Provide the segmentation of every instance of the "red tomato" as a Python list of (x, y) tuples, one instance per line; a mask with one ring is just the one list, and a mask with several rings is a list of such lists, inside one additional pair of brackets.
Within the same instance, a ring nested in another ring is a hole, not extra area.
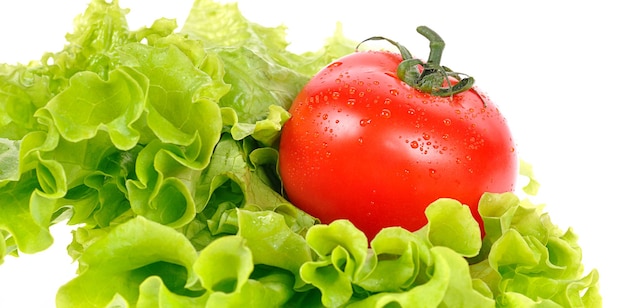
[(280, 145), (279, 170), (287, 197), (293, 204), (326, 223), (339, 219), (348, 219), (366, 234), (370, 240), (384, 227), (399, 226), (414, 231), (428, 223), (423, 210), (432, 202), (443, 197), (456, 199), (469, 206), (474, 216), (482, 226), (477, 210), (478, 200), (484, 192), (503, 192), (512, 190), (517, 176), (517, 159), (511, 134), (504, 118), (498, 109), (490, 100), (473, 89), (449, 96), (435, 96), (412, 87), (398, 78), (396, 70), (402, 59), (402, 55), (381, 51), (354, 52), (329, 65), (318, 73), (302, 90), (289, 110), (293, 117), (284, 125)]

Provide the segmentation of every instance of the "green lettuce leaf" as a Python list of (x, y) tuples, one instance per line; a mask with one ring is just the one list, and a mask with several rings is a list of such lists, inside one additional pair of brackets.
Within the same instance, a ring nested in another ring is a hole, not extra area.
[(57, 297), (57, 307), (104, 307), (117, 294), (130, 302), (135, 302), (139, 296), (139, 285), (149, 276), (159, 276), (170, 291), (185, 295), (194, 294), (194, 288), (199, 278), (194, 274), (193, 267), (197, 257), (196, 251), (185, 237), (171, 228), (139, 216), (113, 228), (109, 233), (95, 241), (86, 249), (79, 259), (79, 269), (78, 276), (60, 288)]
[(0, 138), (0, 186), (4, 185), (11, 181), (17, 181), (19, 178), (19, 152), (20, 142), (15, 140), (11, 140), (6, 138)]
[[(420, 304), (424, 307), (435, 307), (441, 305), (451, 307), (486, 307), (495, 305), (493, 299), (474, 288), (474, 284), (467, 261), (453, 249), (460, 246), (451, 240), (432, 242), (423, 235), (428, 228), (439, 240), (446, 231), (448, 239), (454, 239), (464, 229), (450, 228), (450, 224), (442, 222), (435, 213), (449, 213), (452, 205), (468, 215), (458, 215), (460, 224), (470, 224), (473, 228), (468, 234), (480, 236), (480, 230), (467, 209), (449, 200), (441, 200), (430, 205), (428, 209), (431, 226), (426, 226), (423, 231), (412, 233), (397, 227), (384, 229), (371, 241), (371, 249), (368, 249), (367, 237), (347, 220), (339, 220), (327, 225), (318, 225), (311, 228), (307, 234), (307, 241), (318, 256), (317, 260), (305, 263), (301, 268), (302, 279), (321, 290), (321, 301), (325, 307), (387, 307), (387, 305), (397, 305), (403, 307), (413, 307)], [(451, 248), (444, 245), (451, 242)]]
[[(208, 49), (215, 51), (224, 64), (224, 81), (233, 87), (233, 91), (228, 92), (220, 102), (220, 106), (232, 108), (237, 117), (231, 120), (232, 134), (238, 140), (254, 132), (259, 135), (259, 128), (255, 128), (256, 122), (265, 119), (271, 119), (260, 125), (266, 125), (277, 122), (281, 125), (288, 117), (284, 111), (276, 115), (277, 106), (288, 109), (296, 95), (314, 73), (333, 60), (353, 51), (356, 44), (343, 36), (340, 27), (326, 45), (317, 52), (309, 52), (298, 55), (289, 51), (286, 39), (286, 26), (270, 28), (248, 21), (239, 10), (236, 3), (221, 4), (208, 0), (197, 0), (180, 32), (202, 41)], [(263, 144), (270, 145), (278, 136), (274, 134), (269, 137), (258, 137)], [(273, 124), (275, 130), (279, 127)]]
[[(42, 193), (38, 189), (38, 181), (33, 172), (22, 175), (22, 179), (18, 182), (11, 182), (0, 188), (0, 211), (3, 213), (0, 216), (0, 228), (9, 232), (9, 234), (4, 234), (5, 240), (16, 244), (14, 245), (8, 245), (4, 244), (5, 248), (14, 249), (28, 253), (34, 253), (42, 250), (50, 246), (53, 240), (44, 217), (42, 222), (40, 212), (36, 212), (40, 207), (43, 198), (37, 198)], [(30, 205), (36, 206), (31, 210)], [(14, 250), (6, 251), (7, 254)]]
[(272, 211), (251, 212), (247, 211), (238, 211), (238, 216), (239, 228), (238, 235), (246, 240), (254, 258), (254, 263), (283, 269), (292, 273), (295, 280), (295, 284), (292, 288), (298, 289), (303, 287), (304, 283), (301, 279), (299, 273), (302, 264), (312, 260), (312, 256), (304, 238), (293, 230), (286, 222), (284, 216)]
[(397, 293), (380, 293), (371, 296), (363, 300), (350, 305), (348, 307), (388, 307), (391, 305), (402, 307), (494, 307), (494, 300), (482, 294), (473, 288), (472, 281), (466, 261), (463, 257), (447, 247), (441, 246), (431, 248), (430, 252), (433, 258), (434, 269), (429, 281), (414, 287), (405, 292)]
[(240, 141), (234, 139), (228, 133), (224, 133), (213, 153), (211, 162), (199, 179), (195, 199), (197, 204), (203, 204), (197, 210), (197, 214), (194, 221), (181, 229), (191, 239), (195, 246), (200, 248), (205, 246), (216, 238), (225, 235), (232, 235), (241, 231), (237, 211), (242, 208), (251, 211), (267, 210), (282, 214), (282, 218), (293, 231), (299, 234), (304, 234), (309, 227), (316, 223), (316, 219), (296, 208), (290, 203), (277, 191), (279, 183), (276, 169), (278, 154), (275, 149), (266, 147), (259, 148), (255, 147), (257, 143), (251, 136)]
[[(195, 268), (200, 273), (203, 284), (211, 293), (207, 301), (207, 307), (238, 307), (251, 304), (260, 307), (275, 307), (283, 305), (290, 297), (292, 293), (293, 276), (277, 271), (267, 275), (258, 272), (254, 273), (255, 267), (253, 255), (253, 251), (244, 244), (248, 241), (238, 236), (227, 236), (219, 239), (209, 245), (201, 254)], [(226, 267), (222, 264), (230, 264)]]
[[(481, 233), (478, 223), (472, 217), (471, 211), (468, 206), (463, 205), (458, 201), (451, 199), (442, 198), (437, 200), (426, 209), (425, 213), (429, 222), (427, 226), (428, 234), (428, 239), (434, 246), (445, 246), (454, 250), (460, 255), (466, 257), (473, 257), (479, 253), (481, 246)], [(457, 236), (450, 236), (455, 233)]]
[(538, 194), (540, 184), (535, 176), (531, 165), (527, 162), (523, 160), (520, 160), (520, 174), (528, 179), (528, 183), (521, 189), (527, 194), (533, 196)]
[[(210, 0), (197, 0), (182, 28), (181, 32), (193, 37), (198, 38), (208, 46), (228, 47), (232, 49), (243, 47), (250, 51), (243, 54), (262, 58), (269, 63), (273, 63), (304, 75), (304, 77), (313, 75), (334, 60), (353, 51), (358, 42), (345, 37), (342, 32), (341, 24), (337, 24), (336, 32), (328, 38), (326, 44), (317, 51), (311, 51), (300, 54), (296, 54), (289, 51), (289, 44), (286, 39), (286, 25), (275, 27), (266, 27), (250, 21), (245, 18), (239, 10), (236, 3), (221, 4)], [(280, 84), (290, 87), (281, 80)], [(291, 83), (298, 83), (302, 81), (295, 80)], [(243, 63), (251, 59), (242, 59)], [(256, 88), (258, 92), (264, 88)], [(244, 69), (244, 66), (237, 69)]]
[(175, 229), (139, 216), (114, 227), (108, 231), (87, 235), (94, 231), (83, 228), (79, 229), (85, 247), (79, 259), (79, 275), (60, 288), (57, 298), (57, 307), (102, 307), (114, 305), (125, 307), (203, 307), (207, 306), (238, 307), (252, 300), (261, 307), (281, 306), (293, 296), (298, 269), (302, 263), (312, 259), (304, 239), (292, 231), (280, 214), (270, 211), (253, 212), (241, 209), (238, 213), (241, 226), (239, 234), (220, 237), (197, 252), (189, 239)]
[(71, 142), (76, 142), (93, 138), (101, 127), (109, 132), (111, 139), (116, 147), (125, 150), (132, 148), (138, 143), (139, 133), (131, 127), (140, 117), (144, 108), (148, 86), (148, 79), (129, 69), (119, 68), (109, 73), (108, 80), (103, 80), (95, 73), (87, 71), (74, 74), (69, 81), (69, 87), (50, 100), (45, 107), (53, 122), (63, 138)]
[(454, 200), (442, 199), (432, 203), (426, 210), (430, 224), (413, 233), (400, 228), (384, 228), (372, 241), (369, 248), (363, 233), (346, 220), (340, 220), (327, 225), (315, 225), (306, 235), (307, 242), (316, 255), (314, 259), (303, 264), (299, 272), (304, 280), (320, 291), (312, 302), (319, 302), (326, 307), (387, 307), (391, 305), (403, 307), (439, 307), (532, 307), (540, 305), (550, 307), (600, 307), (602, 303), (598, 287), (599, 275), (595, 269), (585, 275), (581, 260), (581, 250), (572, 231), (563, 232), (552, 224), (540, 207), (525, 200), (519, 200), (513, 193), (497, 194), (486, 193), (481, 200), (479, 211), (485, 220), (486, 235), (481, 246), (479, 227), (467, 208)]
[(21, 139), (29, 132), (38, 128), (38, 124), (34, 116), (35, 111), (49, 99), (51, 95), (49, 89), (49, 80), (46, 76), (42, 76), (38, 74), (37, 70), (23, 65), (17, 65), (0, 64), (0, 138), (4, 138), (15, 141)]
[(571, 229), (564, 232), (552, 223), (546, 213), (541, 213), (541, 208), (527, 200), (521, 200), (512, 193), (498, 194), (485, 193), (479, 204), (479, 211), (485, 222), (485, 237), (483, 246), (490, 249), (486, 259), (469, 267), (474, 271), (476, 278), (482, 279), (499, 301), (505, 302), (539, 302), (546, 301), (565, 307), (592, 307), (601, 306), (598, 285), (599, 274), (595, 269), (583, 276), (582, 251), (578, 245), (576, 236)]

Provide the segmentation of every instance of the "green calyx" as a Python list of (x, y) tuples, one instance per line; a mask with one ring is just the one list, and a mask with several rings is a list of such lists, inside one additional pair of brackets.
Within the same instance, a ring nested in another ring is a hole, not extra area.
[[(357, 48), (366, 41), (375, 40), (383, 40), (387, 41), (398, 48), (403, 60), (397, 67), (397, 76), (404, 82), (412, 87), (435, 96), (450, 96), (471, 89), (474, 83), (474, 78), (461, 73), (455, 72), (448, 68), (440, 64), (443, 51), (445, 46), (445, 42), (436, 32), (425, 26), (420, 26), (415, 30), (430, 41), (430, 52), (428, 60), (425, 62), (419, 59), (413, 58), (407, 48), (397, 42), (384, 37), (378, 36), (368, 38), (360, 43)], [(452, 86), (450, 78), (456, 78), (458, 82)], [(418, 66), (421, 66), (421, 72)]]

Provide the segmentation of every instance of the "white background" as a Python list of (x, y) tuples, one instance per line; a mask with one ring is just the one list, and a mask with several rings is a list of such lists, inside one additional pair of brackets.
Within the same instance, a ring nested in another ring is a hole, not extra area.
[[(442, 64), (474, 76), (480, 89), (487, 93), (506, 115), (516, 139), (520, 156), (532, 164), (542, 185), (538, 200), (546, 203), (552, 220), (564, 229), (572, 227), (579, 236), (587, 269), (596, 268), (600, 270), (605, 307), (618, 307), (620, 292), (626, 272), (621, 248), (625, 242), (624, 199), (626, 165), (623, 151), (626, 129), (624, 114), (626, 99), (623, 76), (626, 72), (624, 37), (626, 23), (617, 1), (554, 1), (536, 0), (512, 2), (508, 1), (417, 1), (389, 0), (376, 2), (327, 0), (309, 1), (267, 1), (241, 0), (238, 5), (248, 19), (267, 26), (285, 25), (289, 28), (288, 37), (294, 51), (317, 49), (333, 33), (337, 20), (342, 23), (346, 35), (356, 41), (375, 35), (383, 35), (401, 42), (417, 57), (428, 57), (428, 42), (414, 30), (419, 25), (428, 25), (447, 41)], [(26, 62), (40, 57), (44, 51), (59, 51), (63, 46), (65, 33), (72, 31), (73, 18), (84, 11), (88, 1), (21, 0), (0, 2), (0, 63)], [(56, 243), (50, 250), (34, 255), (23, 255), (18, 259), (10, 257), (0, 267), (0, 307), (53, 307), (56, 289), (72, 277), (75, 266), (65, 253), (65, 247), (72, 238), (67, 227), (53, 227)], [(177, 18), (181, 26), (191, 5), (192, 0), (162, 1), (121, 0), (121, 5), (132, 9), (128, 17), (131, 29), (150, 24), (158, 17)]]

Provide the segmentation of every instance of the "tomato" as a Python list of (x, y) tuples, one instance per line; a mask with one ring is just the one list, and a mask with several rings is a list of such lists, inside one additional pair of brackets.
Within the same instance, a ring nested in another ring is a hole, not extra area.
[[(482, 227), (482, 222), (477, 211), (477, 205), (482, 193), (512, 191), (517, 177), (517, 159), (514, 142), (504, 117), (490, 99), (473, 88), (451, 95), (436, 95), (410, 85), (398, 77), (398, 66), (406, 59), (400, 54), (383, 51), (357, 51), (330, 64), (313, 77), (296, 98), (289, 110), (292, 116), (283, 127), (279, 150), (279, 171), (287, 198), (296, 206), (327, 223), (337, 219), (348, 219), (366, 234), (370, 240), (384, 227), (399, 226), (415, 232), (427, 223), (424, 211), (429, 204), (439, 198), (454, 198), (469, 206), (474, 216)], [(417, 72), (428, 70), (427, 64), (419, 61)], [(452, 85), (458, 84), (457, 79), (444, 77)]]

